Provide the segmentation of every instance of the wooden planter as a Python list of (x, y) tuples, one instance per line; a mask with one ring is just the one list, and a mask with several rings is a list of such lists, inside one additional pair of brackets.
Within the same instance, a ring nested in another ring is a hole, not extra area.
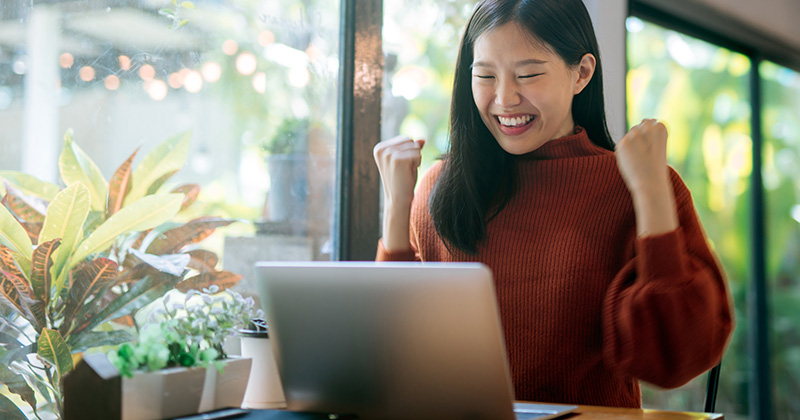
[(74, 370), (64, 377), (64, 419), (78, 419), (95, 418), (129, 420), (147, 420), (177, 417), (228, 407), (240, 407), (242, 402), (249, 377), (252, 360), (248, 358), (234, 358), (224, 360), (223, 374), (212, 368), (172, 368), (154, 372), (143, 372), (135, 374), (133, 378), (122, 378), (117, 370), (102, 353), (85, 356)]

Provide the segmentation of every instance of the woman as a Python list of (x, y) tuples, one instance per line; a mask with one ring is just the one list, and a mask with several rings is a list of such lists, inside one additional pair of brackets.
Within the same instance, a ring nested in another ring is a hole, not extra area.
[(516, 398), (521, 400), (640, 408), (641, 398), (638, 379), (668, 388), (680, 386), (719, 362), (733, 326), (724, 276), (708, 246), (685, 183), (666, 163), (667, 130), (661, 123), (648, 119), (631, 129), (615, 146), (606, 126), (600, 58), (590, 19), (581, 0), (484, 0), (478, 4), (463, 34), (456, 70), (451, 108), (451, 140), (449, 153), (426, 173), (414, 194), (423, 141), (400, 137), (376, 145), (374, 152), (384, 185), (385, 201), (383, 232), (377, 260), (478, 261), (488, 265), (494, 274)]

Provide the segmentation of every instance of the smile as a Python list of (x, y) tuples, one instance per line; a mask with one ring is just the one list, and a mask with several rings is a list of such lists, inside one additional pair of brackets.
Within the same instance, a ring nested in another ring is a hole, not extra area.
[(530, 114), (522, 116), (514, 117), (510, 117), (496, 116), (496, 118), (501, 125), (503, 126), (512, 128), (521, 127), (527, 124), (532, 121), (535, 117), (535, 115)]

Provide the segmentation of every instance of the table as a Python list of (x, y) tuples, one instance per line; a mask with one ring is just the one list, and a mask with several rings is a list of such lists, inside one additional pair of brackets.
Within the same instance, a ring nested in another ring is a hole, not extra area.
[[(595, 406), (579, 405), (577, 411), (559, 418), (566, 420), (630, 420), (634, 419), (641, 420), (723, 420), (724, 416), (718, 413), (703, 413), (668, 411), (661, 410), (643, 409), (615, 408)], [(240, 419), (276, 420), (327, 420), (327, 416), (308, 414), (293, 413), (279, 410), (254, 410)]]

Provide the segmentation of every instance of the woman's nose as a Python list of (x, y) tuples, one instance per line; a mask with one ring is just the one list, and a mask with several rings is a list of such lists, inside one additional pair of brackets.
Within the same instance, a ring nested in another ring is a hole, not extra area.
[(495, 86), (497, 86), (495, 94), (495, 103), (500, 106), (506, 108), (512, 107), (519, 104), (521, 100), (516, 83), (509, 81), (501, 81)]

